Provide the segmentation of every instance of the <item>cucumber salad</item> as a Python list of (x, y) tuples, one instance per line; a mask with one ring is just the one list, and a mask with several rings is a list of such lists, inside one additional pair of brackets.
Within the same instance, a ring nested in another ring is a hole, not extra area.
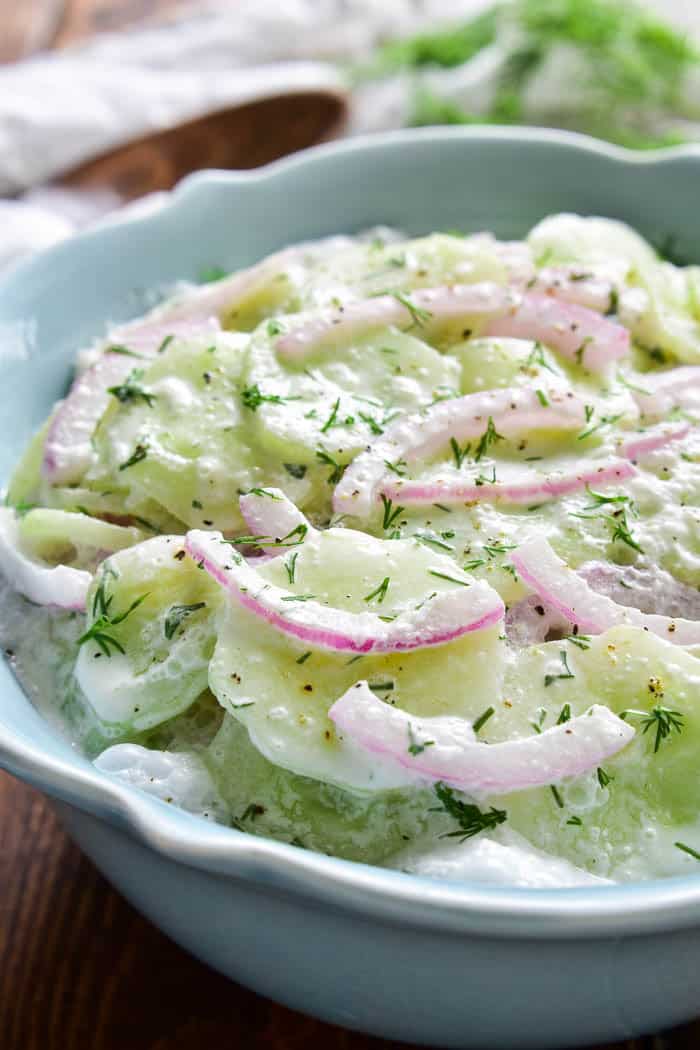
[(72, 386), (22, 456), (0, 509), (1, 635), (7, 654), (36, 706), (102, 771), (202, 818), (314, 851), (432, 877), (536, 887), (600, 884), (700, 872), (700, 267), (672, 265), (629, 227), (608, 219), (562, 214), (542, 220), (522, 242), (445, 231), (412, 240), (388, 229), (289, 247), (246, 270), (177, 292), (142, 319), (112, 329), (100, 343), (81, 352)]

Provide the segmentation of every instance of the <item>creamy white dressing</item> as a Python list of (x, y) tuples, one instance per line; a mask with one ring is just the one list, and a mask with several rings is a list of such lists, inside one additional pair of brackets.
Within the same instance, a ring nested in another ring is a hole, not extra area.
[(436, 846), (432, 841), (417, 844), (402, 851), (389, 860), (387, 866), (403, 872), (453, 882), (473, 882), (533, 889), (567, 888), (609, 884), (611, 880), (592, 875), (565, 860), (536, 849), (522, 837), (512, 832), (501, 832), (499, 839), (484, 835), (461, 842), (443, 842)]

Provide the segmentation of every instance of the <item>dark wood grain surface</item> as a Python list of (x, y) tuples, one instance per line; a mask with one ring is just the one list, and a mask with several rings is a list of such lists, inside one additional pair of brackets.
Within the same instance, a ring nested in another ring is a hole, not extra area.
[[(187, 955), (141, 917), (108, 884), (69, 840), (49, 804), (35, 791), (0, 772), (0, 1050), (407, 1050), (400, 1044), (383, 1042), (316, 1022), (263, 999), (216, 974)], [(178, 6), (171, 0), (66, 0), (60, 13), (57, 0), (0, 0), (0, 61), (18, 57), (41, 45), (60, 44)], [(665, 1034), (596, 1050), (699, 1050), (700, 1023)], [(154, 148), (164, 170), (172, 171), (178, 145), (168, 138)], [(98, 163), (83, 174), (92, 186), (107, 176)]]

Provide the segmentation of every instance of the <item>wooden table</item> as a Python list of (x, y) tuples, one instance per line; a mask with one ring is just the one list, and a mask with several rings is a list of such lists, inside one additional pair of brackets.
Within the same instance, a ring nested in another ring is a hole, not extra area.
[[(48, 803), (37, 792), (0, 773), (0, 1050), (298, 1050), (403, 1050), (401, 1046), (350, 1033), (304, 1017), (261, 998), (214, 973), (176, 947), (118, 896), (69, 840)], [(3, 3), (0, 12), (0, 58), (7, 59), (39, 47), (65, 42), (98, 29), (116, 28), (143, 13), (174, 6), (173, 0), (156, 3), (136, 0), (69, 0), (62, 15), (57, 0), (19, 0)], [(604, 1050), (696, 1050), (700, 1044), (699, 1023), (670, 1034), (627, 1042)], [(31, 9), (44, 14), (33, 23), (27, 16)]]

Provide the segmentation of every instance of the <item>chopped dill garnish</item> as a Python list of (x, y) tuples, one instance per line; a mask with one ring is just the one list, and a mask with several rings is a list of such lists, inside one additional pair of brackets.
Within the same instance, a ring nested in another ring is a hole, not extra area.
[(479, 715), (472, 725), (473, 730), (475, 734), (479, 732), (495, 712), (495, 708), (493, 706), (489, 706), (481, 715)]
[(587, 496), (594, 502), (585, 506), (584, 510), (594, 509), (595, 507), (613, 503), (617, 503), (622, 504), (630, 502), (630, 497), (623, 495), (607, 495), (595, 492), (587, 484), (586, 489)]
[(601, 788), (605, 788), (611, 783), (614, 778), (609, 774), (601, 767), (598, 767), (596, 771), (597, 779), (599, 784)]
[(490, 544), (486, 544), (482, 545), (489, 558), (494, 558), (499, 554), (505, 554), (510, 551), (516, 549), (517, 545), (515, 544), (508, 544), (497, 541)]
[(434, 316), (431, 312), (418, 306), (411, 300), (409, 296), (395, 291), (388, 293), (407, 310), (411, 317), (413, 326), (421, 327)]
[(681, 842), (677, 841), (673, 843), (675, 847), (692, 857), (696, 860), (700, 861), (700, 851), (697, 850)]
[(381, 493), (381, 499), (383, 507), (383, 514), (382, 527), (385, 531), (392, 527), (405, 509), (403, 506), (394, 506), (392, 500)]
[(245, 388), (241, 392), (241, 401), (244, 407), (252, 411), (256, 411), (262, 403), (283, 404), (287, 402), (301, 399), (300, 396), (284, 396), (273, 394), (267, 394), (261, 391), (257, 383)]
[(590, 636), (583, 634), (570, 634), (563, 639), (563, 641), (567, 641), (581, 649), (586, 650), (590, 648), (591, 640)]
[(575, 676), (568, 664), (567, 654), (565, 650), (560, 650), (559, 657), (564, 670), (562, 673), (554, 674), (546, 674), (544, 678), (544, 686), (548, 687), (558, 680), (573, 679)]
[(132, 369), (124, 381), (117, 386), (107, 386), (107, 393), (110, 394), (123, 404), (127, 404), (130, 401), (143, 401), (151, 408), (155, 399), (155, 394), (149, 394), (140, 383), (144, 377), (145, 373), (143, 369)]
[(447, 574), (431, 569), (427, 571), (431, 575), (462, 586), (470, 586), (470, 581), (465, 581)]
[(338, 397), (334, 403), (330, 414), (320, 429), (322, 433), (326, 433), (330, 428), (337, 424), (337, 420), (340, 404), (340, 397)]
[(203, 601), (199, 603), (174, 605), (169, 609), (164, 622), (164, 634), (166, 639), (171, 640), (186, 617), (198, 610), (206, 607), (206, 602)]
[(641, 725), (643, 735), (653, 729), (654, 733), (654, 753), (658, 752), (662, 742), (671, 736), (672, 732), (681, 733), (685, 727), (685, 716), (680, 712), (661, 705), (655, 705), (650, 712), (630, 709), (621, 712), (619, 717), (626, 721), (630, 716), (642, 718)]
[(289, 584), (294, 584), (295, 580), (296, 563), (298, 556), (298, 552), (294, 552), (289, 558), (285, 560), (284, 564), (287, 574)]
[(618, 511), (614, 516), (610, 516), (605, 519), (611, 528), (611, 542), (619, 541), (640, 553), (644, 553), (643, 549), (633, 536), (630, 530), (625, 511)]
[(384, 428), (377, 419), (368, 413), (358, 412), (357, 414), (359, 419), (369, 427), (372, 434), (376, 435), (380, 435), (384, 432)]
[(481, 459), (492, 445), (499, 441), (504, 440), (504, 437), (497, 432), (494, 421), (492, 416), (489, 416), (486, 430), (479, 440), (474, 457), (477, 462)]
[(425, 531), (422, 531), (415, 533), (414, 537), (418, 542), (436, 547), (436, 548), (450, 552), (454, 551), (454, 546), (437, 537)]
[(415, 736), (411, 725), (409, 723), (408, 728), (408, 734), (409, 740), (408, 753), (415, 757), (425, 751), (429, 747), (435, 745), (435, 741), (429, 740), (422, 742), (418, 742)]
[(492, 830), (507, 820), (507, 812), (493, 807), (486, 811), (482, 811), (477, 805), (465, 802), (455, 797), (454, 790), (441, 782), (437, 782), (434, 787), (435, 793), (441, 805), (440, 809), (431, 810), (431, 812), (439, 812), (443, 811), (456, 820), (459, 826), (459, 830), (447, 833), (444, 837), (455, 837), (463, 841), (480, 833), (487, 830)]
[(557, 719), (556, 725), (566, 724), (565, 723), (571, 720), (571, 707), (569, 703), (565, 703)]
[(390, 584), (390, 577), (385, 577), (379, 585), (370, 593), (364, 597), (363, 601), (368, 602), (376, 598), (379, 605), (383, 602)]
[(459, 444), (454, 437), (451, 437), (450, 442), (450, 446), (455, 459), (456, 465), (458, 469), (461, 468), (463, 462), (471, 450), (471, 443), (466, 443), (464, 447), (460, 448)]
[(118, 466), (118, 470), (121, 471), (125, 470), (140, 462), (146, 458), (147, 454), (147, 447), (146, 443), (138, 443), (130, 457), (128, 459)]
[(307, 466), (303, 464), (284, 463), (283, 466), (286, 471), (293, 477), (297, 479), (302, 479), (305, 477), (307, 470)]
[(333, 458), (330, 454), (323, 449), (318, 449), (315, 454), (317, 459), (323, 464), (332, 468), (331, 472), (327, 478), (327, 484), (334, 485), (339, 483), (342, 478), (345, 471), (346, 467)]
[(399, 460), (395, 462), (384, 460), (384, 465), (393, 473), (400, 477), (405, 477), (407, 464), (404, 460)]
[[(577, 440), (583, 440), (590, 436), (605, 426), (611, 425), (618, 421), (622, 417), (622, 413), (612, 416), (602, 416), (598, 423), (581, 433), (577, 436)], [(587, 415), (587, 422), (591, 418)], [(587, 410), (590, 406), (586, 406)]]
[(540, 343), (536, 341), (535, 345), (529, 354), (525, 364), (526, 368), (542, 367), (553, 373), (557, 371), (546, 361), (544, 350)]
[[(125, 611), (116, 615), (110, 615), (109, 610), (113, 599), (113, 595), (106, 599), (104, 590), (101, 599), (101, 606), (104, 610), (98, 617), (87, 631), (78, 638), (76, 645), (80, 646), (92, 639), (108, 658), (112, 656), (111, 648), (125, 655), (125, 649), (119, 640), (109, 633), (108, 629), (124, 622), (136, 608), (140, 606), (149, 595), (145, 593), (135, 599)], [(95, 607), (95, 602), (93, 602), (93, 615)]]

